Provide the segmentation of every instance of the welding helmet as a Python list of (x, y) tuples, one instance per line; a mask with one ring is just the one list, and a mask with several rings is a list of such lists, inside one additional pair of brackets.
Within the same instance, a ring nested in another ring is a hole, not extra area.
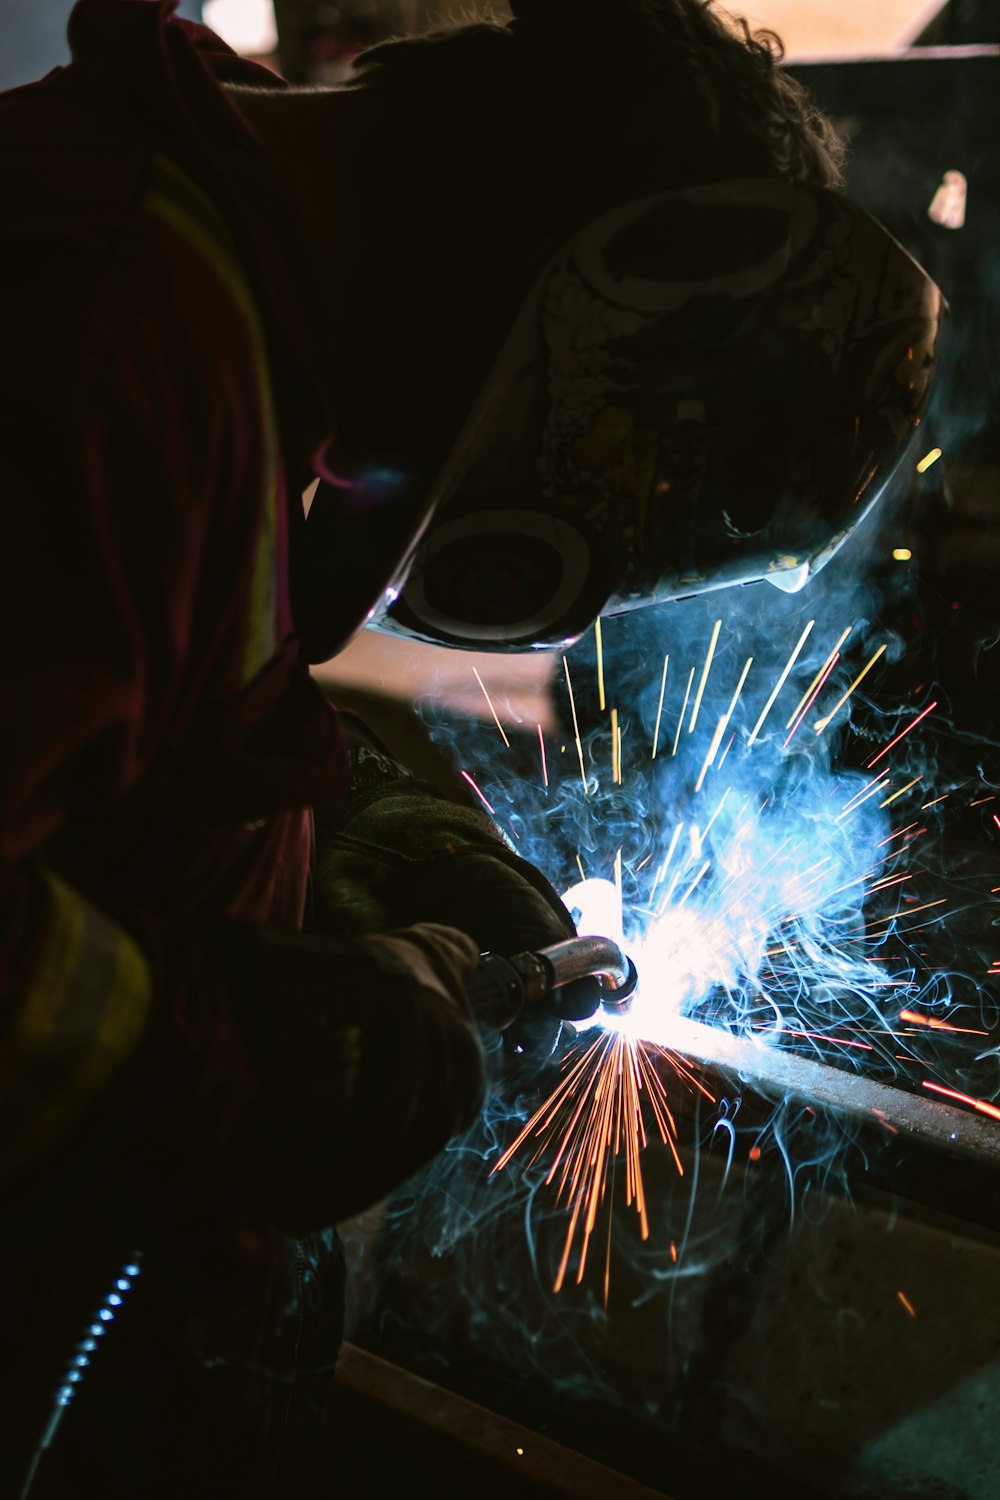
[(423, 533), (371, 622), (379, 628), (422, 640), (484, 650), (566, 646), (602, 614), (762, 579), (794, 591), (827, 561), (873, 505), (907, 446), (925, 408), (937, 354), (944, 299), (930, 278), (874, 219), (834, 191), (771, 180), (737, 180), (660, 193), (607, 211), (564, 243), (534, 282), (463, 429), (432, 485)]

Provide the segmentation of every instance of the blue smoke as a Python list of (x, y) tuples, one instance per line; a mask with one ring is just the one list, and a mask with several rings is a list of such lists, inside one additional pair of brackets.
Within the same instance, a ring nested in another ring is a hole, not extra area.
[[(431, 700), (422, 706), (432, 737), (479, 786), (516, 850), (543, 870), (588, 927), (625, 940), (640, 971), (640, 997), (625, 1024), (632, 1036), (669, 1050), (676, 1017), (688, 1017), (850, 1070), (918, 1089), (927, 1077), (991, 1098), (1000, 1090), (1000, 1058), (981, 1036), (998, 1022), (996, 1000), (981, 980), (988, 962), (982, 932), (968, 944), (969, 923), (982, 927), (983, 881), (937, 850), (950, 809), (992, 793), (951, 774), (940, 746), (950, 717), (947, 695), (930, 680), (915, 693), (884, 692), (902, 655), (902, 642), (877, 622), (875, 591), (838, 566), (822, 574), (800, 595), (787, 597), (763, 585), (607, 619), (602, 624), (604, 708), (599, 703), (597, 644), (592, 633), (566, 656), (581, 740), (578, 754), (563, 664), (554, 679), (560, 730), (539, 736), (483, 674), (510, 745), (490, 720), (454, 720)], [(553, 1290), (565, 1250), (568, 1210), (548, 1179), (551, 1152), (519, 1151), (502, 1171), (493, 1170), (534, 1111), (598, 1032), (567, 1033), (555, 1059), (494, 1057), (496, 1080), (481, 1120), (390, 1202), (378, 1249), (386, 1284), (376, 1340), (432, 1374), (461, 1348), (463, 1366), (480, 1359), (503, 1388), (481, 1390), (509, 1410), (519, 1388), (557, 1383), (563, 1398), (592, 1399), (674, 1421), (693, 1375), (686, 1363), (707, 1293), (788, 1229), (790, 1215), (813, 1220), (827, 1210), (828, 1189), (846, 1190), (864, 1147), (846, 1120), (791, 1098), (775, 1106), (744, 1098), (737, 1082), (710, 1101), (665, 1067), (664, 1085), (681, 1122), (682, 1176), (652, 1129), (643, 1156), (648, 1235), (624, 1203), (624, 1167), (613, 1163), (584, 1278)], [(656, 1381), (616, 1350), (637, 1317), (661, 1328)], [(765, 719), (762, 712), (810, 620), (814, 622)], [(722, 619), (693, 730), (693, 710), (716, 620)], [(953, 1033), (902, 1021), (902, 1011), (963, 1028)], [(811, 704), (809, 692), (848, 626), (850, 630)], [(764, 1152), (779, 1170), (755, 1174), (751, 1164)], [(915, 717), (937, 699), (939, 708), (911, 730)]]

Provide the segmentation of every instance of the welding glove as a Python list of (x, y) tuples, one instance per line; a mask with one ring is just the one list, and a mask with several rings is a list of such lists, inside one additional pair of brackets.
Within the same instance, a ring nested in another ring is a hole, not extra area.
[[(475, 806), (451, 801), (415, 778), (355, 714), (340, 714), (350, 747), (351, 777), (347, 803), (336, 810), (317, 810), (317, 878), (323, 930), (339, 936), (382, 931), (416, 922), (444, 923), (470, 935), (481, 950), (507, 955), (542, 948), (576, 935), (571, 916), (548, 881), (535, 867), (518, 856), (489, 817)], [(596, 1011), (600, 994), (597, 980), (582, 980), (558, 993), (554, 1008), (566, 1019), (583, 1019)], [(551, 1050), (558, 1036), (558, 1025), (524, 1018), (512, 1034), (516, 1048), (530, 1044), (536, 1050)]]
[(321, 936), (259, 931), (243, 956), (248, 966), (242, 1029), (255, 1067), (263, 1129), (259, 1162), (261, 1201), (271, 1221), (300, 1234), (359, 1212), (396, 1187), (476, 1118), (484, 1093), (484, 1059), (478, 1029), (464, 990), (479, 960), (475, 944), (462, 932), (436, 924), (422, 923), (341, 943)]

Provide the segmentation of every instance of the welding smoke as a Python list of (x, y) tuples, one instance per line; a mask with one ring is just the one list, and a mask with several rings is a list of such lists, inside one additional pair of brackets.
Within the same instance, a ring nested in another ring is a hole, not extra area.
[[(510, 744), (505, 746), (492, 719), (455, 721), (431, 699), (423, 708), (433, 738), (485, 793), (512, 845), (564, 891), (582, 923), (616, 938), (615, 913), (640, 969), (640, 997), (627, 1024), (669, 1048), (671, 1018), (681, 1013), (888, 1080), (906, 1070), (896, 1036), (903, 1003), (945, 1016), (966, 973), (921, 959), (937, 907), (908, 924), (906, 910), (938, 900), (940, 887), (918, 880), (878, 888), (879, 877), (895, 879), (894, 829), (926, 830), (921, 865), (941, 817), (940, 797), (940, 735), (904, 734), (898, 754), (868, 764), (940, 689), (932, 681), (908, 696), (893, 685), (903, 641), (879, 620), (879, 589), (859, 576), (864, 533), (800, 595), (784, 595), (762, 584), (604, 620), (600, 664), (594, 634), (566, 654), (581, 739), (577, 748), (562, 661), (555, 663), (560, 729), (540, 736), (485, 677)], [(695, 1372), (684, 1351), (718, 1347), (750, 1312), (731, 1293), (796, 1216), (821, 1218), (829, 1189), (845, 1187), (856, 1149), (851, 1126), (792, 1099), (763, 1114), (746, 1108), (738, 1082), (713, 1101), (688, 1097), (684, 1177), (654, 1140), (643, 1153), (650, 1232), (644, 1240), (627, 1214), (606, 1215), (608, 1286), (596, 1273), (553, 1290), (568, 1214), (548, 1178), (549, 1160), (526, 1153), (497, 1175), (491, 1169), (559, 1075), (560, 1058), (507, 1057), (493, 1052), (494, 1082), (482, 1119), (390, 1202), (377, 1249), (384, 1296), (365, 1337), (435, 1377), (458, 1349), (467, 1390), (510, 1411), (528, 1395), (544, 1408), (547, 1391), (679, 1421)], [(849, 626), (840, 654), (793, 732), (794, 711)], [(769, 715), (759, 722), (771, 691), (810, 622), (812, 626)], [(716, 621), (721, 620), (693, 729), (690, 723)], [(956, 1040), (930, 1032), (925, 1045), (941, 1057)], [(748, 1167), (763, 1151), (779, 1169), (756, 1174)], [(724, 720), (714, 759), (706, 766), (713, 738)], [(584, 912), (596, 890), (604, 907)]]

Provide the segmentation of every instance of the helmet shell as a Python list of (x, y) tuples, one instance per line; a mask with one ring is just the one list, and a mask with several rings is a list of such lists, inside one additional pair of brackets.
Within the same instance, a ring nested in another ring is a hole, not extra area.
[(575, 640), (600, 614), (765, 578), (795, 589), (828, 560), (876, 501), (907, 446), (925, 408), (935, 367), (944, 303), (933, 281), (877, 221), (835, 191), (755, 178), (695, 186), (623, 204), (587, 225), (560, 248), (535, 281), (482, 391), (429, 496), (429, 522), (374, 624), (415, 638), (483, 650), (553, 647)]

